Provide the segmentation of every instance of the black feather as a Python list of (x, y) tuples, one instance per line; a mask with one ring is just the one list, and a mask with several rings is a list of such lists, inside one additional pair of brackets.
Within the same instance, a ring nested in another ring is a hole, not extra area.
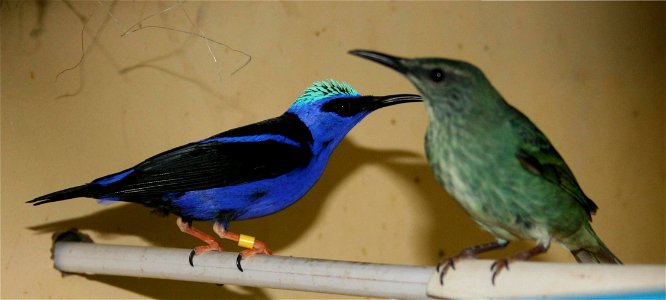
[(66, 189), (48, 194), (34, 199), (26, 202), (27, 203), (31, 203), (36, 206), (42, 204), (64, 200), (73, 198), (84, 197), (94, 197), (95, 193), (95, 188), (90, 186), (89, 184), (79, 186)]
[[(151, 157), (134, 167), (117, 173), (99, 178), (89, 184), (67, 189), (42, 196), (27, 202), (36, 205), (78, 197), (103, 198), (114, 198), (120, 201), (138, 202), (153, 207), (164, 206), (162, 196), (166, 193), (175, 193), (234, 185), (276, 177), (307, 165), (312, 156), (311, 144), (313, 139), (308, 127), (294, 114), (286, 113), (278, 117), (224, 132), (201, 142), (187, 144), (164, 152)], [(272, 140), (225, 142), (207, 140), (218, 138), (266, 135), (267, 134), (285, 136), (299, 145), (284, 143)], [(110, 179), (126, 171), (127, 175), (119, 176), (117, 182)]]

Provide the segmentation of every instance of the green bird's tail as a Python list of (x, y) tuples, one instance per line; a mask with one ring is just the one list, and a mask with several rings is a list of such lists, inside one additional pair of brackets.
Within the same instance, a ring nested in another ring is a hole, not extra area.
[[(565, 242), (578, 263), (593, 263), (616, 264), (623, 264), (621, 260), (614, 255), (610, 250), (599, 238), (588, 223)], [(580, 247), (572, 247), (572, 245), (577, 245)]]
[(574, 255), (577, 262), (582, 263), (595, 263), (618, 264), (623, 264), (621, 260), (614, 255), (600, 240), (599, 248), (593, 251), (585, 249), (571, 250), (572, 254)]

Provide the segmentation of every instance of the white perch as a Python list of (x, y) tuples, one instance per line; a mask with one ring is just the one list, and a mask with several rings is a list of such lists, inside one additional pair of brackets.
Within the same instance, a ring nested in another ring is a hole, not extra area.
[(484, 298), (570, 296), (601, 295), (636, 293), (655, 291), (663, 295), (666, 282), (666, 268), (662, 265), (608, 265), (517, 262), (510, 265), (510, 270), (504, 270), (497, 278), (495, 287), (491, 284), (489, 268), (493, 261), (487, 260), (465, 260), (456, 264), (456, 270), (447, 273), (443, 288), (439, 283), (439, 277), (434, 271), (434, 266), (416, 267), (412, 266), (364, 263), (290, 257), (257, 255), (242, 261), (244, 272), (240, 272), (236, 267), (236, 252), (209, 252), (194, 258), (194, 268), (188, 262), (189, 249), (183, 249), (106, 245), (76, 242), (56, 242), (54, 253), (55, 267), (62, 272), (113, 275), (215, 283), (373, 297), (411, 299), (432, 297), (445, 298)]
[(494, 260), (463, 260), (455, 264), (456, 269), (448, 272), (444, 278), (444, 287), (440, 283), (439, 276), (433, 276), (428, 284), (428, 296), (443, 298), (523, 298), (556, 297), (622, 296), (631, 299), (640, 294), (648, 293), (662, 299), (666, 288), (666, 265), (624, 265), (530, 262), (516, 262), (509, 265), (510, 269), (502, 271), (496, 278), (495, 285), (492, 285), (490, 268)]
[(277, 256), (257, 255), (242, 261), (243, 273), (236, 268), (237, 252), (208, 252), (193, 258), (194, 268), (188, 264), (190, 249), (161, 248), (109, 245), (74, 242), (56, 242), (54, 252), (55, 268), (61, 271), (75, 273), (114, 275), (179, 280), (305, 291), (373, 297), (408, 299), (426, 298), (426, 285), (435, 267), (421, 267), (326, 260)]

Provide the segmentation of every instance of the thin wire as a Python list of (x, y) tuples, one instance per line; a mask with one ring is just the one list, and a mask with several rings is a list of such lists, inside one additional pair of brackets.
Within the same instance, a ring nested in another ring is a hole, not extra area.
[[(82, 18), (83, 24), (81, 31), (81, 55), (79, 61), (73, 66), (65, 69), (60, 72), (56, 75), (56, 82), (60, 76), (66, 72), (73, 70), (79, 67), (83, 62), (85, 55), (84, 38), (84, 34), (88, 24), (90, 20), (94, 14), (96, 10), (95, 10), (86, 18), (84, 17)], [(76, 92), (72, 93), (67, 92), (67, 93), (57, 96), (56, 99), (73, 96), (79, 93), (83, 85), (79, 85), (79, 89)], [(80, 19), (82, 17), (79, 15)]]
[[(237, 53), (239, 53), (247, 57), (247, 60), (239, 67), (229, 74), (232, 76), (245, 67), (251, 62), (252, 56), (245, 52), (234, 48), (230, 46), (207, 37), (205, 33), (194, 23), (187, 12), (183, 7), (185, 0), (179, 0), (174, 4), (159, 12), (150, 15), (140, 20), (131, 26), (120, 35), (122, 37), (147, 28), (156, 28), (170, 30), (177, 32), (188, 34), (202, 38), (206, 43), (206, 45), (210, 54), (215, 64), (219, 63), (211, 47), (210, 42), (223, 46)], [(143, 22), (158, 15), (163, 14), (179, 6), (190, 23), (199, 33), (195, 33), (188, 31), (156, 25), (150, 25), (146, 26), (142, 25)], [(108, 9), (107, 12), (118, 26), (122, 26), (117, 18), (111, 14), (111, 13)], [(102, 6), (101, 0), (96, 1)]]
[[(114, 22), (118, 28), (120, 31), (120, 29), (122, 26), (122, 25), (118, 19), (111, 13), (111, 9), (109, 9), (110, 8), (105, 8), (107, 14)], [(104, 7), (104, 4), (99, 0), (97, 0), (97, 2), (100, 7)], [(115, 6), (116, 1), (113, 1), (113, 3), (111, 6), (111, 8), (114, 6)]]
[[(148, 16), (143, 18), (133, 25), (129, 27), (126, 31), (121, 34), (121, 37), (125, 36), (129, 34), (137, 31), (141, 29), (142, 27), (142, 22), (155, 16), (160, 15), (178, 6), (181, 6), (185, 1), (186, 0), (182, 0), (178, 1), (175, 1), (177, 2), (173, 5), (157, 13)], [(138, 26), (140, 28), (138, 29), (133, 30), (133, 28)]]
[[(180, 0), (163, 10), (143, 18), (131, 26), (120, 35), (122, 37), (143, 29), (150, 28), (156, 28), (165, 30), (169, 30), (190, 35), (201, 38), (205, 41), (207, 48), (213, 60), (214, 64), (218, 64), (217, 58), (211, 46), (211, 42), (222, 46), (233, 51), (242, 54), (248, 58), (242, 65), (231, 72), (229, 76), (232, 76), (245, 67), (251, 62), (252, 56), (245, 52), (234, 48), (230, 46), (207, 37), (205, 33), (191, 18), (187, 12), (183, 7), (184, 0)], [(68, 0), (63, 0), (68, 6), (83, 23), (81, 31), (81, 55), (78, 62), (74, 65), (59, 72), (54, 80), (58, 81), (61, 75), (65, 73), (81, 67), (85, 58), (86, 54), (84, 35), (89, 25), (90, 21), (100, 7), (104, 8), (108, 16), (116, 25), (120, 30), (123, 26), (119, 19), (114, 16), (110, 9), (118, 2), (114, 1), (108, 9), (101, 0), (97, 0), (98, 8), (94, 9), (92, 13), (87, 17), (75, 10), (74, 6)], [(168, 27), (152, 25), (147, 26), (141, 25), (144, 21), (172, 10), (177, 7), (180, 7), (188, 21), (198, 33)], [(82, 82), (74, 93), (67, 92), (56, 97), (57, 99), (74, 96), (81, 92), (83, 85)], [(91, 43), (95, 45), (97, 37), (96, 36)]]
[(250, 63), (252, 56), (241, 50), (236, 49), (228, 45), (209, 38), (203, 35), (183, 30), (161, 26), (153, 25), (149, 25), (133, 30), (132, 32), (136, 31), (150, 28), (154, 28), (174, 31), (177, 32), (193, 35), (214, 43), (225, 47), (235, 52), (240, 53), (248, 57), (248, 60), (242, 65), (230, 74), (233, 75)]
[(198, 30), (201, 36), (205, 37), (205, 39), (206, 45), (212, 58), (215, 63), (217, 63), (217, 60), (212, 50), (208, 39), (205, 34), (191, 19), (189, 15), (182, 5), (180, 8), (188, 20), (191, 25), (197, 30)]

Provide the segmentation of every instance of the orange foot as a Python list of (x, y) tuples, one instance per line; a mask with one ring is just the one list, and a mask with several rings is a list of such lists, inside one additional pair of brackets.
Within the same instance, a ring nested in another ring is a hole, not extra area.
[[(193, 227), (190, 222), (184, 222), (180, 216), (177, 220), (177, 224), (181, 231), (197, 238), (206, 243), (208, 245), (197, 246), (190, 252), (189, 259), (190, 266), (193, 266), (193, 257), (209, 251), (217, 251), (221, 252), (224, 251), (215, 238)], [(243, 270), (241, 266), (241, 260), (257, 254), (261, 254), (272, 255), (272, 251), (265, 245), (267, 244), (255, 239), (251, 249), (247, 249), (240, 252), (237, 258), (237, 268), (242, 272)], [(213, 227), (214, 232), (220, 236), (220, 238), (227, 239), (238, 242), (240, 238), (239, 234), (226, 231), (221, 223), (216, 222)]]
[[(272, 255), (272, 250), (269, 249), (265, 243), (255, 239), (252, 248), (241, 251), (237, 257), (236, 264), (238, 269), (243, 272), (241, 264), (241, 260), (257, 254), (261, 254)], [(231, 240), (237, 242), (241, 239), (239, 234), (226, 231), (223, 226), (219, 223), (215, 223), (213, 228), (214, 232), (218, 234), (222, 238)]]
[(209, 251), (218, 251), (222, 253), (223, 249), (215, 239), (215, 238), (191, 226), (191, 222), (184, 222), (180, 216), (177, 220), (177, 224), (181, 231), (197, 238), (208, 244), (206, 245), (198, 246), (193, 249), (190, 253), (189, 258), (189, 262), (192, 267), (193, 265), (193, 257)]

